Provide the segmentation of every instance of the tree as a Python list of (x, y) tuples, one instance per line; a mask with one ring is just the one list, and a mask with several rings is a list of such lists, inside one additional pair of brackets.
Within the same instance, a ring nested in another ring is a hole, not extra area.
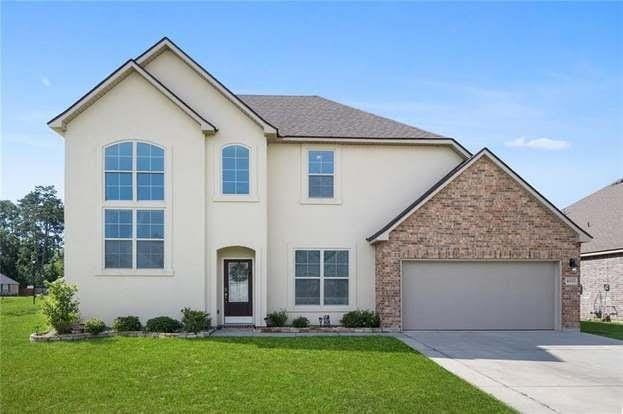
[(19, 219), (19, 209), (15, 204), (8, 200), (0, 200), (0, 272), (15, 279), (18, 275), (18, 269), (17, 265), (20, 246), (20, 241), (17, 230)]
[(20, 242), (17, 264), (18, 276), (20, 283), (32, 282), (33, 285), (40, 284), (48, 265), (46, 279), (50, 280), (54, 275), (58, 276), (58, 266), (49, 268), (49, 263), (58, 259), (63, 241), (64, 217), (62, 201), (57, 197), (57, 193), (53, 186), (36, 186), (34, 190), (18, 201), (19, 217), (17, 231)]

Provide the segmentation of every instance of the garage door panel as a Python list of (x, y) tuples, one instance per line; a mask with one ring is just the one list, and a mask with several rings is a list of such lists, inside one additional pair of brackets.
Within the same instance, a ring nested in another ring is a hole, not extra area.
[(550, 262), (403, 262), (402, 301), (403, 325), (404, 329), (464, 329), (468, 330), (487, 329), (553, 329), (555, 325), (555, 264)]

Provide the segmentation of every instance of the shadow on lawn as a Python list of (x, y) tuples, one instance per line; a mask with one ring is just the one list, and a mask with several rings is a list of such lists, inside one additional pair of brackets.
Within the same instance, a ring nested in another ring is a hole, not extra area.
[(319, 351), (343, 351), (366, 352), (397, 353), (408, 353), (415, 352), (409, 347), (396, 339), (391, 337), (371, 336), (364, 336), (350, 337), (346, 336), (332, 337), (311, 337), (213, 337), (204, 340), (198, 339), (192, 340), (193, 342), (206, 341), (227, 344), (249, 345), (264, 349), (318, 350)]

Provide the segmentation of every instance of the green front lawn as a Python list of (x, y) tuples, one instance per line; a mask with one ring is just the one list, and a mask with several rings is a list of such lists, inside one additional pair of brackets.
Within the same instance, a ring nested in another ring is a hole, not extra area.
[(45, 412), (307, 412), (512, 412), (508, 407), (449, 373), (392, 337), (213, 338), (192, 340), (119, 337), (75, 342), (29, 343), (28, 336), (36, 325), (43, 323), (38, 306), (32, 306), (30, 298), (2, 298), (0, 306), (0, 413)]
[(623, 340), (623, 323), (617, 322), (584, 321), (581, 321), (581, 331), (592, 334), (604, 336), (615, 339)]

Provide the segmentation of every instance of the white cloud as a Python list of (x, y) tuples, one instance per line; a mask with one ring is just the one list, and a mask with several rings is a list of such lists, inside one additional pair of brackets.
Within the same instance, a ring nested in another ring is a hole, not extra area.
[(530, 139), (523, 138), (519, 138), (505, 143), (507, 147), (525, 148), (541, 150), (562, 150), (566, 149), (570, 146), (570, 142), (565, 140), (559, 140), (546, 138)]
[(51, 85), (51, 81), (45, 76), (41, 76), (40, 80), (42, 84), (46, 87), (50, 87)]

